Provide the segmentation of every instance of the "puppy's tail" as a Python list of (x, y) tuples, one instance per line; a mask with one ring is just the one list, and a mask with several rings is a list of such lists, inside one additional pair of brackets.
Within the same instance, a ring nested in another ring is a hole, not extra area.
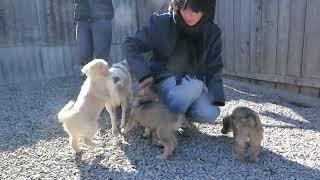
[(63, 120), (64, 120), (66, 116), (68, 111), (74, 106), (74, 101), (69, 101), (60, 111), (58, 114), (58, 116), (59, 122), (63, 122)]

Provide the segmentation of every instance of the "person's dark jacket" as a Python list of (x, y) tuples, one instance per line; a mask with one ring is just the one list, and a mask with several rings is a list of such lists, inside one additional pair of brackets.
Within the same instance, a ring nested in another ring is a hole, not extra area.
[[(172, 59), (172, 55), (176, 53), (176, 45), (179, 40), (178, 32), (176, 23), (171, 12), (160, 15), (152, 15), (148, 23), (143, 26), (134, 36), (127, 37), (123, 45), (123, 52), (128, 62), (131, 69), (140, 83), (145, 79), (151, 76), (158, 80), (173, 74), (168, 68), (169, 60)], [(198, 57), (204, 57), (201, 65), (206, 70), (195, 75), (205, 82), (208, 88), (209, 97), (213, 104), (221, 106), (225, 105), (225, 98), (223, 88), (223, 82), (221, 77), (223, 65), (221, 57), (221, 50), (222, 46), (221, 41), (221, 32), (218, 26), (213, 21), (209, 21), (202, 26), (200, 35), (202, 40), (200, 44), (202, 54)], [(144, 52), (152, 51), (153, 55), (149, 63), (144, 58)], [(189, 69), (194, 69), (193, 67), (189, 67)], [(177, 63), (178, 67), (181, 64)]]
[(112, 2), (112, 0), (74, 0), (75, 2), (75, 19), (78, 20), (86, 21), (91, 20), (108, 19), (112, 19), (114, 15), (114, 10)]

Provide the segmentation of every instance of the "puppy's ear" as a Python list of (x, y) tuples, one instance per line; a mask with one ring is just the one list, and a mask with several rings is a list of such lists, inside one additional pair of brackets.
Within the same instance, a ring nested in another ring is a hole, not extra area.
[(231, 128), (231, 122), (232, 118), (231, 116), (227, 116), (223, 118), (223, 128), (221, 129), (221, 133), (226, 134), (228, 134), (231, 130), (232, 126)]
[(120, 78), (115, 76), (113, 77), (112, 77), (114, 84), (117, 84), (120, 80)]
[(84, 68), (81, 69), (81, 73), (84, 75), (86, 75), (88, 72), (88, 68), (89, 70), (88, 65), (88, 64), (82, 67)]

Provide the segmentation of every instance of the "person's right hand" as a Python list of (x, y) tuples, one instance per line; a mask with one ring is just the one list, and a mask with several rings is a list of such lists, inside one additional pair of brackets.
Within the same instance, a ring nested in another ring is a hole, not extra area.
[(144, 88), (152, 85), (154, 81), (154, 78), (152, 77), (150, 77), (144, 80), (140, 83), (139, 84), (139, 89), (144, 89)]

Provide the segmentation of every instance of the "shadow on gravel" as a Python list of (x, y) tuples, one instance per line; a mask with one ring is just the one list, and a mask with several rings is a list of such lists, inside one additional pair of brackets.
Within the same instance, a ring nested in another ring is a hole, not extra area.
[(268, 125), (263, 125), (266, 127), (274, 127), (283, 128), (287, 128), (291, 129), (296, 128), (308, 130), (320, 131), (320, 121), (315, 119), (304, 119), (308, 122), (304, 122), (298, 119), (293, 118), (277, 113), (269, 111), (265, 111), (259, 114), (272, 118), (276, 120), (280, 120), (286, 123), (292, 124), (291, 125), (285, 126), (280, 126), (274, 125), (276, 126)]
[(126, 179), (131, 176), (131, 174), (126, 172), (117, 171), (113, 170), (108, 167), (107, 167), (101, 162), (109, 158), (101, 155), (97, 156), (96, 156), (94, 160), (89, 162), (87, 161), (81, 160), (81, 154), (77, 156), (75, 162), (80, 174), (76, 176), (78, 177), (82, 180), (87, 180), (85, 179), (92, 180), (100, 180), (122, 179)]
[(142, 139), (142, 128), (140, 134), (127, 135), (126, 140), (129, 144), (119, 144), (120, 148), (125, 152), (131, 164), (135, 166), (138, 173), (136, 176), (146, 178), (156, 178), (183, 179), (187, 178), (208, 179), (216, 178), (245, 179), (275, 178), (282, 179), (314, 179), (320, 177), (320, 171), (287, 159), (267, 149), (263, 148), (257, 163), (243, 162), (239, 162), (235, 160), (232, 143), (232, 138), (227, 136), (211, 136), (192, 127), (178, 136), (178, 146), (173, 155), (168, 160), (162, 161), (155, 158), (160, 152), (161, 148), (152, 144), (150, 139)]
[(62, 125), (58, 122), (57, 115), (60, 110), (68, 101), (77, 97), (82, 83), (82, 80), (74, 78), (64, 79), (58, 79), (42, 82), (25, 83), (21, 85), (16, 85), (0, 86), (0, 122), (1, 126), (0, 133), (0, 151), (14, 151), (21, 147), (30, 146), (41, 140), (48, 140), (67, 135), (64, 131)]
[[(263, 95), (256, 92), (251, 91), (248, 89), (238, 88), (235, 84), (229, 83), (225, 86), (226, 100), (227, 102), (232, 100), (235, 101), (239, 101), (244, 100), (260, 104), (267, 103), (273, 104), (290, 109), (299, 116), (300, 116), (303, 121), (289, 117), (280, 114), (275, 112), (269, 111), (260, 112), (261, 115), (269, 117), (274, 119), (280, 121), (291, 124), (293, 126), (288, 126), (290, 128), (294, 128), (307, 129), (316, 131), (320, 131), (320, 122), (318, 117), (319, 115), (319, 110), (315, 107), (313, 108), (295, 105), (296, 104), (291, 104), (285, 101), (281, 98), (276, 96), (277, 97), (272, 97)], [(287, 129), (287, 125), (282, 127)], [(280, 126), (274, 126), (281, 128)]]

